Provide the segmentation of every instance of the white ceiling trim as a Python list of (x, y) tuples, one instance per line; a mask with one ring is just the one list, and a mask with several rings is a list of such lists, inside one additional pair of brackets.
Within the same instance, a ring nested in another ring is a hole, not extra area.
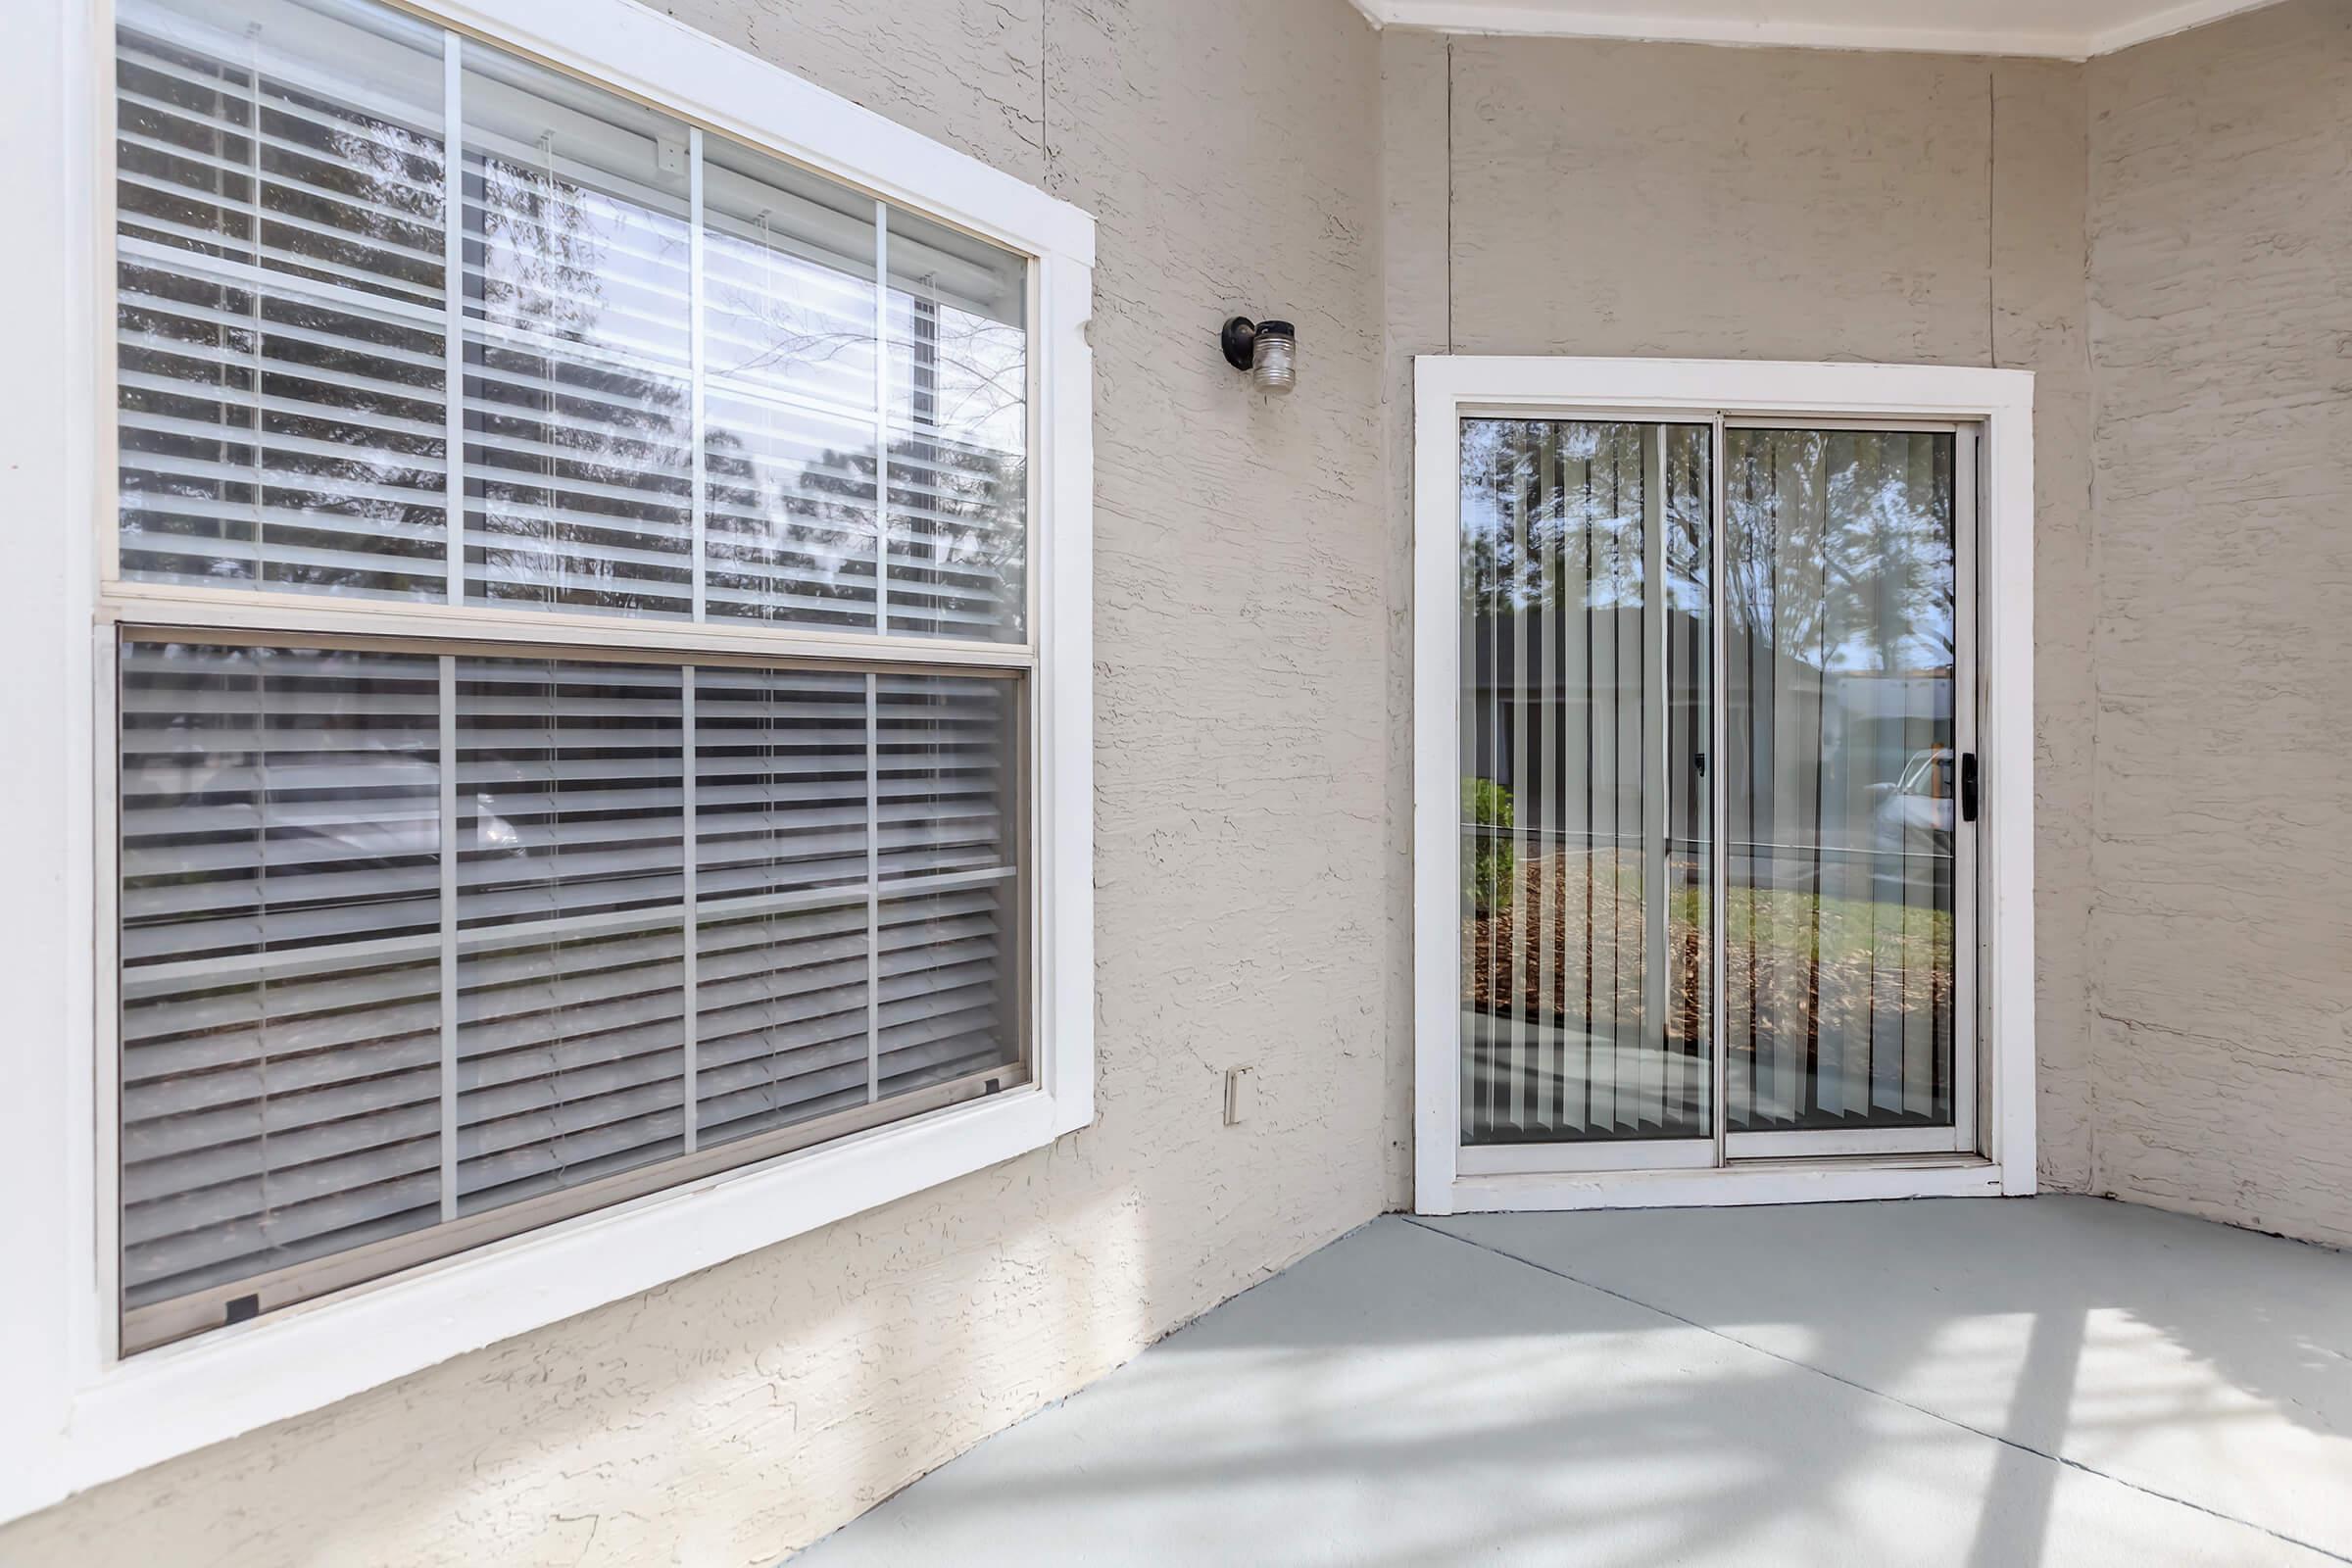
[(1792, 47), (2004, 55), (2084, 60), (2277, 2), (2277, 0), (2192, 0), (2158, 7), (2128, 22), (2097, 29), (1911, 25), (1794, 20), (1761, 22), (1731, 18), (1697, 18), (1590, 10), (1546, 0), (1352, 0), (1374, 25), (1468, 33), (1581, 37), (1761, 47)]
[(2189, 0), (2185, 3), (2163, 6), (2135, 20), (2093, 33), (2088, 53), (2093, 56), (2114, 52), (2140, 43), (2180, 32), (2238, 13), (2259, 9), (2278, 0)]

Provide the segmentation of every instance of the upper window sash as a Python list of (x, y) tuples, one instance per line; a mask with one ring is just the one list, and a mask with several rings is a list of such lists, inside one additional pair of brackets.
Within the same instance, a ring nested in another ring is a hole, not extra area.
[(625, 623), (630, 642), (658, 624), (776, 639), (892, 640), (919, 659), (927, 647), (1035, 648), (1036, 258), (877, 198), (764, 150), (369, 0), (123, 0), (117, 34), (117, 508), (106, 534), (109, 587), (119, 602), (205, 600), (267, 620), (299, 600), (439, 622)]

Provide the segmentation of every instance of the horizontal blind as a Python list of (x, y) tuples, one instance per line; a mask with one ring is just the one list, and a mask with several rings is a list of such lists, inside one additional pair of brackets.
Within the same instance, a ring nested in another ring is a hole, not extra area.
[(688, 129), (659, 113), (488, 49), (468, 49), (461, 89), (466, 348), (466, 595), (476, 603), (690, 617), (694, 599)]
[(126, 1299), (132, 1306), (434, 1223), (439, 1218), (438, 673), (432, 658), (309, 649), (228, 648), (131, 642), (122, 649), (121, 704), (122, 1195)]
[[(124, 575), (150, 581), (400, 598), (439, 596), (446, 549), (442, 227), (447, 218), (436, 33), (414, 23), (362, 27), (347, 11), (278, 7), (250, 34), (223, 16), (125, 0), (117, 55), (121, 549)], [(362, 94), (329, 86), (334, 54), (361, 48), (381, 64)]]
[(1009, 777), (1016, 763), (1011, 695), (1003, 684), (981, 687), (954, 676), (895, 672), (877, 677), (878, 858), (883, 879), (976, 869), (1010, 862), (1012, 820), (1007, 816)]
[(888, 1098), (1002, 1061), (1003, 1041), (1012, 1036), (1011, 1009), (1016, 1000), (1010, 942), (1010, 889), (1000, 883), (883, 902), (880, 909), (879, 1093)]
[(364, 0), (124, 0), (117, 40), (121, 572), (127, 580), (727, 622), (746, 621), (1015, 643), (1027, 638), (1028, 260), (602, 89)]
[[(852, 672), (130, 638), (121, 650), (122, 1166), (126, 1303), (133, 1311), (646, 1167), (701, 1147), (734, 1142), (1019, 1062), (1018, 691), (1007, 676)], [(445, 1013), (443, 952), (455, 954), (454, 1014)]]
[(889, 449), (889, 630), (1002, 641), (1019, 639), (1025, 625), (1026, 347), (1017, 278), (989, 271), (984, 249), (937, 224), (895, 212), (890, 217), (889, 339), (892, 357)]
[(877, 629), (880, 516), (876, 497), (877, 384), (875, 285), (878, 239), (873, 202), (779, 161), (727, 143), (706, 141), (701, 299), (706, 374), (705, 407), (707, 613), (712, 619), (791, 621), (867, 631)]
[(404, 601), (508, 614), (508, 637), (539, 612), (882, 634), (904, 650), (863, 669), (467, 643), (334, 634), (124, 631), (119, 653), (121, 1138), (125, 1347), (137, 1348), (681, 1178), (1016, 1082), (1023, 1067), (1025, 885), (1019, 864), (1026, 695), (1017, 675), (923, 668), (925, 639), (1028, 640), (1029, 259), (636, 102), (369, 0), (118, 0), (117, 28), (119, 577), (182, 589)]
[(858, 903), (703, 920), (698, 933), (698, 1131), (704, 1146), (739, 1139), (866, 1102), (868, 1077), (868, 942), (865, 904)]
[(458, 1005), (458, 1212), (466, 1213), (684, 1152), (683, 673), (676, 667), (541, 660), (458, 658), (454, 673), (460, 843), (457, 924), (462, 937), (482, 934), (461, 958)]

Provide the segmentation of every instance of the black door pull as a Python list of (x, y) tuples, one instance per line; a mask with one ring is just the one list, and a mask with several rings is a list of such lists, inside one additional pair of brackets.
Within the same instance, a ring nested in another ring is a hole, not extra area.
[(1978, 820), (1980, 809), (1980, 790), (1979, 760), (1974, 752), (1962, 754), (1960, 760), (1959, 803), (1962, 820), (1972, 822)]

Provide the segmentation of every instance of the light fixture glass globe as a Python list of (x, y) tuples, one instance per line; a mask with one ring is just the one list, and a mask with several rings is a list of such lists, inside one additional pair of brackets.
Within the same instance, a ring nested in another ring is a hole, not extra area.
[(1260, 392), (1276, 396), (1289, 394), (1295, 383), (1295, 337), (1287, 326), (1279, 326), (1274, 330), (1268, 330), (1270, 323), (1260, 323), (1253, 345), (1251, 377), (1254, 385)]

